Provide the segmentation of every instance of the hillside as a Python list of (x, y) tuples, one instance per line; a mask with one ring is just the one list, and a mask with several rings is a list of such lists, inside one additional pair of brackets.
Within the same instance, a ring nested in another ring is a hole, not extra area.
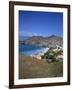
[(22, 43), (27, 45), (31, 45), (44, 46), (52, 47), (56, 47), (56, 45), (61, 46), (63, 45), (63, 38), (58, 36), (52, 35), (48, 37), (38, 36), (34, 36), (30, 37), (22, 42)]
[(34, 78), (38, 78), (51, 77), (62, 77), (63, 75), (63, 62), (57, 62), (49, 63), (45, 61), (37, 59), (32, 57), (20, 55), (19, 58), (19, 79), (23, 79)]

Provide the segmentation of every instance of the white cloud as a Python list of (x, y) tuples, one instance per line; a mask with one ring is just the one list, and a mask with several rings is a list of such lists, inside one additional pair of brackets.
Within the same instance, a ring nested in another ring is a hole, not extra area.
[(31, 32), (24, 31), (20, 31), (19, 34), (19, 36), (42, 36), (42, 34), (39, 34)]

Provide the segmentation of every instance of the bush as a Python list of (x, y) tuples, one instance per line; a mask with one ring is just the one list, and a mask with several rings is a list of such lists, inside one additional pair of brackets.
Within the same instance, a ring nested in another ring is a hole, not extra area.
[(51, 63), (52, 62), (56, 61), (56, 58), (57, 56), (62, 54), (64, 52), (61, 50), (57, 51), (53, 51), (53, 48), (50, 48), (45, 54), (41, 56), (42, 59), (46, 59), (47, 63), (49, 59)]

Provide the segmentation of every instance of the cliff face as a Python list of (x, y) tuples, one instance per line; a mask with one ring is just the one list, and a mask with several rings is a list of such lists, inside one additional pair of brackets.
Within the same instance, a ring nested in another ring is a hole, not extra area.
[(49, 37), (35, 36), (33, 36), (23, 41), (23, 44), (32, 45), (42, 46), (55, 47), (56, 45), (61, 46), (63, 45), (63, 38), (62, 37), (58, 37), (58, 36), (53, 35)]

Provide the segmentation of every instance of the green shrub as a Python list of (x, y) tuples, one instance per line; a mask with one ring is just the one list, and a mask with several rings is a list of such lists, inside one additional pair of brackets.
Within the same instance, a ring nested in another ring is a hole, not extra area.
[(53, 51), (53, 48), (51, 48), (45, 53), (43, 53), (45, 54), (41, 56), (42, 59), (46, 59), (48, 63), (48, 59), (49, 60), (53, 62), (56, 61), (56, 57), (59, 55), (63, 54), (63, 51), (61, 50), (57, 51)]

